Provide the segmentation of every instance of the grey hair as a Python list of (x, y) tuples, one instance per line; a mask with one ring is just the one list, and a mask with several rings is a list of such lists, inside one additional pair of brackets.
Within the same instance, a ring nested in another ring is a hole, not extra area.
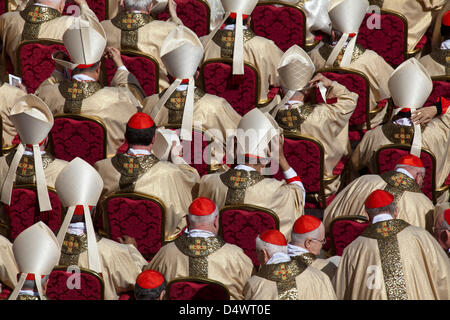
[(150, 4), (157, 2), (154, 0), (124, 0), (124, 5), (126, 10), (135, 10), (144, 11), (149, 9)]
[(291, 243), (294, 244), (298, 244), (304, 246), (304, 242), (308, 239), (317, 239), (320, 235), (320, 228), (316, 228), (316, 229), (310, 232), (302, 234), (299, 234), (292, 231), (291, 234)]
[(365, 207), (365, 209), (368, 215), (372, 218), (379, 214), (386, 213), (393, 215), (394, 215), (397, 208), (395, 201), (390, 204), (384, 207), (376, 208), (371, 208)]
[(190, 225), (190, 227), (192, 230), (195, 226), (205, 224), (212, 224), (217, 216), (218, 216), (218, 212), (217, 210), (211, 214), (207, 216), (198, 216), (190, 214), (188, 214), (187, 218)]
[(287, 254), (288, 251), (287, 246), (281, 246), (268, 243), (260, 239), (259, 235), (256, 239), (256, 249), (259, 251), (263, 251), (261, 250), (265, 249), (270, 257), (272, 257), (274, 254), (279, 252)]
[(395, 169), (400, 168), (408, 169), (416, 171), (418, 171), (424, 175), (425, 175), (426, 171), (426, 169), (424, 168), (412, 166), (401, 164), (399, 164), (395, 166)]

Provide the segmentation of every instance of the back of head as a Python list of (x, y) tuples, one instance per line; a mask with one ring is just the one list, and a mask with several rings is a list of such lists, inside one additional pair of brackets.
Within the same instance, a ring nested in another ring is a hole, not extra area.
[(294, 224), (291, 234), (291, 243), (297, 246), (304, 247), (306, 239), (318, 239), (324, 236), (325, 231), (323, 223), (317, 218), (313, 216), (309, 215), (302, 215)]
[(382, 214), (388, 214), (395, 218), (397, 211), (397, 207), (393, 195), (386, 191), (378, 189), (372, 192), (366, 200), (365, 203), (365, 209), (371, 222), (375, 216)]
[(149, 11), (150, 7), (155, 1), (153, 0), (124, 0), (124, 6), (126, 11)]
[(213, 231), (217, 232), (216, 228), (214, 227), (214, 223), (219, 214), (218, 209), (214, 202), (207, 198), (199, 197), (193, 201), (189, 208), (189, 213), (187, 218), (189, 227), (190, 230), (195, 229), (199, 229), (209, 231)]
[(142, 112), (138, 112), (131, 117), (128, 122), (126, 127), (125, 138), (129, 146), (137, 145), (144, 146), (148, 146), (153, 143), (156, 131), (156, 125), (153, 120), (150, 116)]
[(277, 230), (267, 230), (260, 234), (256, 239), (256, 250), (261, 252), (263, 250), (267, 252), (269, 258), (273, 256), (274, 254), (278, 253), (282, 253), (287, 254), (287, 242), (283, 234)]
[(139, 274), (136, 280), (135, 289), (135, 296), (136, 300), (160, 300), (161, 296), (165, 291), (166, 287), (166, 281), (163, 275), (159, 272), (155, 270), (146, 270)]
[(401, 168), (408, 171), (414, 178), (417, 181), (418, 176), (421, 176), (423, 180), (426, 172), (426, 170), (422, 161), (419, 157), (416, 156), (411, 154), (407, 154), (407, 155), (401, 157), (398, 161), (396, 165), (395, 169), (397, 169)]

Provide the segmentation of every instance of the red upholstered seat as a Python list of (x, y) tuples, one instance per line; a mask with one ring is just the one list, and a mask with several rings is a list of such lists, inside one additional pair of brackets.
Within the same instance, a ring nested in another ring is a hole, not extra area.
[[(152, 56), (137, 52), (127, 51), (122, 51), (121, 57), (126, 68), (136, 77), (144, 91), (147, 97), (159, 92), (159, 64)], [(105, 67), (107, 80), (107, 84), (110, 85), (117, 69), (116, 69), (112, 59), (105, 59)]]
[[(394, 170), (396, 164), (399, 159), (404, 155), (409, 154), (410, 146), (406, 145), (388, 145), (380, 147), (376, 153), (375, 157), (376, 160), (377, 174), (381, 174), (385, 172)], [(435, 171), (436, 161), (434, 156), (429, 150), (422, 149), (421, 155), (420, 157), (426, 169), (425, 179), (423, 184), (422, 191), (431, 201), (435, 202), (435, 197), (434, 190), (436, 189), (435, 182)]]
[(167, 299), (170, 300), (230, 300), (230, 295), (228, 289), (224, 285), (219, 282), (210, 280), (203, 279), (187, 278), (181, 279), (175, 279), (168, 283), (167, 288)]
[(201, 68), (201, 76), (203, 80), (203, 87), (206, 93), (222, 97), (227, 100), (234, 109), (242, 116), (254, 108), (257, 104), (259, 97), (259, 88), (260, 78), (257, 70), (249, 64), (245, 63), (244, 68), (244, 78), (240, 85), (233, 85), (232, 68), (232, 61), (224, 60), (216, 59), (218, 60), (209, 60), (204, 63)]
[(0, 297), (0, 301), (8, 299), (9, 295), (11, 294), (13, 290), (2, 283), (0, 283), (1, 288)]
[(165, 216), (165, 208), (161, 200), (150, 196), (134, 193), (126, 194), (114, 194), (106, 198), (102, 203), (103, 217), (103, 225), (106, 229), (106, 233), (110, 239), (114, 240), (125, 235), (135, 238), (137, 243), (139, 252), (147, 259), (153, 257), (160, 249), (164, 240)]
[(256, 35), (272, 40), (281, 50), (285, 51), (294, 45), (302, 47), (305, 45), (306, 15), (302, 9), (290, 4), (285, 4), (276, 6), (271, 3), (264, 3), (256, 6), (251, 15), (251, 21), (252, 29)]
[(236, 245), (243, 249), (246, 255), (249, 256), (255, 266), (259, 266), (259, 263), (256, 257), (256, 245), (255, 241), (258, 235), (266, 230), (273, 229), (279, 229), (279, 222), (278, 218), (274, 212), (268, 209), (249, 205), (239, 205), (237, 206), (225, 206), (220, 212), (220, 232), (224, 240), (228, 243)]
[(67, 51), (61, 41), (43, 40), (24, 41), (18, 48), (18, 74), (21, 75), (23, 84), (25, 85), (29, 93), (34, 93), (35, 91), (43, 81), (50, 77), (55, 68), (55, 63), (50, 56), (56, 51), (63, 51), (67, 53)]
[(0, 15), (6, 12), (7, 12), (7, 1), (0, 1)]
[[(204, 0), (174, 0), (177, 6), (176, 10), (178, 18), (182, 21), (184, 25), (196, 33), (198, 37), (206, 36), (210, 31), (210, 8), (208, 3)], [(167, 7), (163, 12), (159, 13), (157, 17), (159, 21), (160, 20), (167, 20), (170, 15)]]
[(347, 217), (342, 217), (334, 220), (331, 224), (331, 237), (333, 244), (333, 248), (335, 251), (335, 255), (342, 256), (343, 251), (349, 244), (363, 233), (363, 232), (369, 225), (367, 218), (358, 216), (349, 216)]
[[(104, 300), (104, 282), (100, 275), (93, 271), (81, 268), (79, 270), (79, 288), (74, 280), (75, 274), (70, 270), (68, 270), (64, 267), (55, 267), (53, 271), (50, 274), (46, 294), (49, 300)], [(68, 284), (72, 284), (71, 288)]]
[(55, 232), (60, 228), (62, 221), (62, 206), (58, 196), (53, 189), (49, 189), (49, 196), (52, 209), (51, 211), (40, 212), (35, 187), (31, 185), (29, 186), (17, 187), (13, 189), (11, 197), (11, 206), (4, 205), (5, 211), (8, 217), (9, 231), (9, 239), (12, 241), (23, 231), (37, 222), (41, 221), (48, 225), (51, 230)]
[[(357, 43), (361, 44), (364, 48), (372, 50), (378, 53), (388, 63), (394, 68), (395, 68), (403, 62), (405, 61), (406, 53), (407, 49), (406, 42), (408, 31), (406, 19), (398, 13), (389, 12), (381, 10), (381, 15), (376, 13), (368, 13), (362, 23), (359, 32)], [(368, 18), (371, 23), (374, 19), (380, 19), (380, 24), (381, 28), (377, 28), (369, 29), (368, 25), (371, 27), (372, 23), (367, 24)]]
[(106, 129), (103, 123), (99, 120), (95, 118), (79, 115), (55, 115), (54, 125), (51, 130), (50, 135), (52, 142), (53, 153), (58, 158), (63, 160), (70, 161), (76, 157), (80, 157), (92, 165), (106, 157)]
[(443, 77), (433, 77), (433, 90), (429, 97), (424, 105), (425, 106), (430, 106), (435, 105), (438, 100), (439, 97), (444, 97), (448, 99), (450, 99), (450, 77), (445, 78)]
[[(102, 21), (107, 19), (107, 8), (106, 8), (108, 0), (87, 0), (89, 7), (96, 15), (99, 21)], [(78, 5), (73, 2), (73, 0), (67, 0), (65, 6), (63, 13), (63, 15), (73, 15), (78, 16), (80, 11), (79, 12), (80, 9)]]

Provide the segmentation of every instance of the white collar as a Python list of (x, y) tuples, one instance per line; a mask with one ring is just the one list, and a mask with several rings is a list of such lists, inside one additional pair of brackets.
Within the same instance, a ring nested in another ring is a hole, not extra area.
[(291, 260), (289, 255), (285, 253), (281, 252), (277, 252), (268, 260), (266, 264), (268, 265), (272, 264), (276, 264), (285, 262), (289, 262)]
[(294, 245), (289, 243), (288, 246), (288, 252), (289, 256), (294, 257), (294, 256), (298, 256), (309, 252), (307, 249), (297, 246)]
[(384, 221), (393, 220), (393, 217), (389, 214), (379, 214), (373, 218), (372, 224), (376, 224), (376, 223)]
[(183, 84), (179, 85), (176, 89), (176, 91), (186, 91), (188, 88), (188, 84)]
[(128, 148), (127, 154), (135, 156), (138, 156), (151, 155), (151, 152), (147, 150), (139, 149)]
[(408, 118), (401, 118), (394, 121), (394, 123), (398, 125), (409, 126), (413, 126), (413, 125), (412, 121)]
[(39, 293), (32, 290), (24, 289), (22, 290), (20, 290), (19, 295), (37, 296), (39, 296)]
[(185, 232), (186, 233), (188, 237), (199, 237), (204, 238), (215, 237), (215, 234), (209, 231), (197, 229), (194, 229), (190, 230), (186, 229)]
[(289, 100), (289, 101), (285, 103), (285, 109), (289, 109), (290, 106), (296, 105), (300, 105), (300, 106), (304, 104), (304, 102), (303, 101), (295, 100)]
[(49, 7), (50, 9), (50, 6), (43, 4), (39, 3), (35, 3), (33, 4), (38, 6), (45, 7)]
[(68, 233), (73, 234), (79, 236), (86, 234), (86, 227), (84, 222), (78, 222), (76, 223), (70, 223), (67, 230)]
[(443, 50), (450, 50), (450, 39), (447, 40), (441, 43), (440, 49)]
[(394, 171), (402, 173), (406, 175), (412, 179), (414, 179), (414, 177), (406, 170), (402, 168), (398, 168)]
[(72, 79), (79, 81), (94, 81), (96, 80), (91, 77), (87, 75), (83, 74), (77, 74), (73, 76)]
[[(25, 149), (24, 154), (24, 155), (28, 156), (32, 156), (34, 155), (33, 151), (32, 151)], [(45, 154), (46, 152), (41, 150), (40, 153), (41, 151), (41, 155)]]
[(239, 170), (252, 171), (257, 171), (253, 168), (245, 165), (240, 164), (242, 165), (237, 165), (235, 168), (235, 170)]
[[(235, 30), (235, 24), (229, 24), (231, 25), (226, 25), (224, 28), (224, 30)], [(246, 30), (248, 28), (245, 26), (241, 27), (244, 29), (242, 30)]]

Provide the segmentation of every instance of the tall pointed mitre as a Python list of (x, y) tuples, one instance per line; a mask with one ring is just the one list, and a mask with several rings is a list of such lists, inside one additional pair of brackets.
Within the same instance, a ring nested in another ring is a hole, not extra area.
[(103, 188), (103, 180), (97, 171), (89, 164), (80, 158), (75, 158), (61, 171), (56, 180), (55, 187), (58, 195), (63, 205), (69, 208), (57, 236), (58, 243), (60, 247), (62, 246), (68, 226), (71, 221), (77, 206), (83, 206), (83, 211), (86, 228), (88, 247), (88, 253), (89, 269), (93, 270), (99, 273), (103, 272), (99, 256), (96, 237), (90, 213), (89, 206), (96, 206)]
[(258, 109), (254, 108), (243, 116), (238, 126), (236, 135), (237, 141), (236, 151), (239, 162), (243, 164), (242, 157), (253, 159), (265, 159), (269, 158), (269, 145), (273, 138), (279, 135), (279, 129), (275, 121), (270, 115), (264, 113)]
[(170, 161), (170, 152), (172, 148), (173, 142), (177, 146), (181, 145), (178, 135), (173, 130), (162, 128), (158, 128), (156, 131), (156, 135), (154, 143), (153, 142), (152, 152), (159, 160)]
[(16, 171), (25, 150), (25, 145), (31, 145), (33, 150), (34, 164), (39, 205), (41, 211), (48, 211), (52, 209), (48, 194), (46, 181), (43, 167), (41, 153), (39, 145), (44, 141), (52, 127), (54, 122), (53, 116), (49, 108), (41, 99), (34, 95), (30, 94), (19, 99), (12, 108), (10, 112), (10, 119), (14, 125), (19, 135), (21, 143), (18, 146), (15, 154), (10, 166), (2, 188), (1, 201), (10, 206), (13, 184), (16, 177)]
[(235, 37), (234, 43), (233, 60), (233, 75), (244, 75), (244, 52), (243, 47), (244, 43), (243, 36), (243, 15), (250, 16), (259, 1), (257, 0), (221, 0), (222, 5), (224, 9), (225, 13), (223, 20), (218, 25), (215, 30), (208, 35), (205, 39), (203, 43), (205, 47), (212, 39), (216, 33), (230, 15), (236, 16)]
[[(411, 58), (399, 65), (391, 76), (388, 82), (388, 86), (393, 100), (396, 106), (395, 115), (402, 109), (407, 108), (414, 110), (421, 108), (427, 100), (433, 89), (433, 84), (430, 75), (423, 65), (416, 58)], [(415, 125), (415, 133), (410, 153), (420, 158), (422, 142), (421, 131), (420, 125)]]
[(351, 60), (356, 43), (356, 41), (360, 26), (369, 7), (369, 4), (368, 0), (330, 0), (328, 13), (332, 23), (332, 28), (343, 33), (343, 34), (331, 53), (325, 65), (332, 66), (340, 52), (344, 47), (351, 34), (352, 38), (349, 42), (345, 50), (340, 67), (347, 67), (351, 62)]
[(197, 71), (199, 65), (203, 58), (204, 51), (202, 44), (196, 34), (188, 28), (183, 26), (178, 26), (166, 37), (161, 47), (160, 56), (170, 75), (176, 78), (175, 80), (159, 100), (152, 112), (150, 116), (154, 119), (159, 111), (179, 85), (186, 79), (188, 80), (188, 89), (183, 113), (183, 117), (181, 131), (181, 139), (189, 141), (192, 141), (193, 112), (194, 106), (194, 98), (195, 82), (194, 77)]
[(53, 60), (57, 63), (72, 70), (76, 68), (89, 68), (101, 60), (107, 43), (107, 39), (106, 34), (101, 24), (93, 19), (89, 21), (78, 18), (74, 22), (65, 32), (63, 36), (64, 45), (68, 52), (72, 60), (72, 63), (64, 60), (54, 58), (56, 53), (53, 54)]
[(21, 274), (18, 283), (8, 300), (15, 300), (23, 286), (27, 278), (34, 278), (41, 300), (44, 300), (42, 289), (41, 278), (50, 274), (54, 266), (59, 263), (60, 255), (60, 249), (55, 236), (49, 227), (42, 222), (38, 222), (25, 230), (18, 235), (13, 244), (13, 250), (14, 256)]
[(278, 68), (279, 77), (283, 88), (285, 90), (285, 94), (282, 100), (277, 105), (275, 98), (273, 103), (269, 104), (269, 108), (263, 110), (269, 112), (276, 106), (273, 117), (283, 105), (284, 106), (286, 102), (290, 100), (295, 93), (305, 88), (308, 84), (315, 72), (315, 67), (313, 62), (309, 56), (301, 47), (294, 45), (285, 52), (280, 61)]

